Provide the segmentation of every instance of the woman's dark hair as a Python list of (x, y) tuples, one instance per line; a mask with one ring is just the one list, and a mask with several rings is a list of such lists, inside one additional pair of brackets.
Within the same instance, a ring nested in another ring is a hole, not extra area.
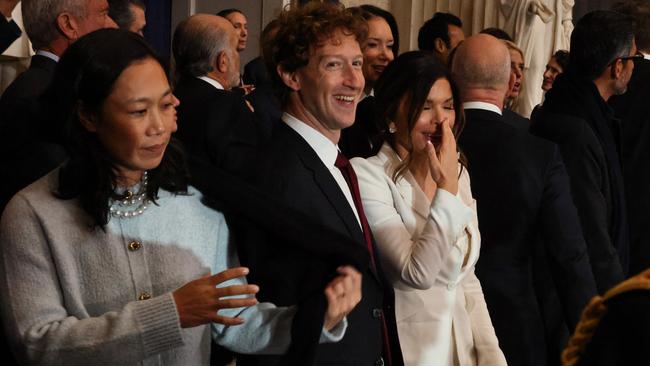
[[(83, 105), (84, 111), (98, 115), (106, 98), (112, 93), (115, 82), (126, 68), (136, 62), (147, 59), (156, 60), (168, 76), (168, 69), (165, 63), (147, 43), (139, 35), (125, 30), (111, 29), (102, 29), (84, 36), (71, 45), (64, 54), (57, 66), (52, 84), (47, 93), (46, 99), (57, 125), (64, 129), (70, 160), (60, 169), (58, 195), (62, 199), (79, 198), (82, 207), (90, 216), (95, 226), (105, 226), (109, 219), (109, 199), (116, 198), (114, 192), (117, 180), (112, 159), (103, 147), (97, 135), (86, 130), (79, 121), (79, 110)], [(147, 197), (154, 203), (160, 188), (176, 193), (187, 193), (188, 177), (183, 154), (178, 144), (172, 139), (165, 152), (161, 164), (148, 173)]]
[(397, 23), (392, 13), (378, 7), (371, 5), (366, 4), (358, 7), (362, 10), (362, 17), (367, 21), (373, 18), (379, 17), (385, 20), (390, 27), (393, 38), (393, 45), (392, 49), (394, 57), (397, 57), (399, 52), (399, 32)]
[[(378, 115), (381, 124), (387, 127), (391, 122), (396, 120), (402, 104), (407, 115), (402, 116), (406, 121), (410, 133), (419, 117), (432, 86), (437, 80), (444, 79), (448, 80), (451, 87), (453, 99), (453, 105), (456, 117), (453, 132), (457, 139), (464, 125), (464, 120), (459, 91), (447, 68), (437, 60), (431, 52), (423, 51), (410, 51), (401, 55), (389, 64), (378, 80), (375, 86), (375, 95)], [(393, 173), (392, 178), (396, 182), (410, 166), (413, 147), (410, 141), (407, 147), (409, 155)], [(389, 133), (386, 127), (385, 139), (397, 152), (395, 134)], [(461, 156), (461, 163), (465, 166), (465, 159)]]
[(567, 71), (569, 64), (570, 59), (570, 55), (569, 51), (563, 50), (558, 50), (552, 56), (558, 64), (562, 69), (562, 73), (563, 72)]

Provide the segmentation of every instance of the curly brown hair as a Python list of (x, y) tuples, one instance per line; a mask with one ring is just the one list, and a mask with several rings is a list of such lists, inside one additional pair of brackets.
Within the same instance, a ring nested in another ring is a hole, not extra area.
[(271, 55), (267, 61), (267, 65), (281, 101), (284, 103), (290, 90), (283, 82), (276, 70), (278, 66), (288, 72), (293, 72), (307, 65), (310, 57), (315, 49), (321, 47), (334, 36), (335, 32), (341, 31), (346, 35), (352, 35), (360, 44), (364, 42), (368, 32), (366, 23), (359, 13), (346, 8), (342, 5), (329, 3), (311, 2), (295, 10), (284, 10), (278, 18), (279, 24), (279, 30), (277, 34), (272, 40), (269, 48)]

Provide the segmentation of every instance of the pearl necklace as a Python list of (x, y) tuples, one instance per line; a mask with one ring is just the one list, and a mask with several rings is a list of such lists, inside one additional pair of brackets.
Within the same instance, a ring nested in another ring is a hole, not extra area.
[[(119, 219), (130, 218), (143, 214), (147, 209), (151, 201), (151, 200), (146, 197), (148, 180), (148, 173), (145, 171), (142, 176), (139, 189), (137, 193), (134, 193), (129, 190), (126, 191), (125, 198), (122, 200), (110, 200), (110, 215)], [(121, 209), (122, 207), (126, 208), (138, 204), (138, 206), (131, 210), (125, 209)], [(118, 207), (114, 207), (116, 204)]]

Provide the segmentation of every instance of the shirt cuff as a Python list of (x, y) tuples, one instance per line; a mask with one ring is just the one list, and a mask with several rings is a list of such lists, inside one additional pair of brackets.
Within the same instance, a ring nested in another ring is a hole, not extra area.
[(340, 341), (344, 336), (348, 324), (345, 316), (341, 322), (339, 322), (330, 332), (323, 327), (320, 338), (319, 343), (334, 343)]

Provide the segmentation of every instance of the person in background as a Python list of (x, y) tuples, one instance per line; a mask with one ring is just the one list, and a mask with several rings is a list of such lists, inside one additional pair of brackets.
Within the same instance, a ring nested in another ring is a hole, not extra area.
[(504, 106), (502, 112), (504, 121), (514, 127), (521, 130), (528, 131), (530, 124), (530, 120), (513, 111), (513, 107), (515, 104), (521, 90), (522, 85), (524, 82), (524, 57), (523, 53), (513, 42), (506, 40), (502, 40), (508, 49), (511, 57), (511, 78), (509, 86), (509, 90), (504, 102)]
[[(558, 50), (552, 55), (547, 64), (543, 75), (542, 90), (546, 93), (551, 89), (556, 77), (567, 70), (569, 62), (569, 52), (564, 50)], [(543, 103), (542, 99), (542, 103), (538, 104), (532, 111), (530, 120), (532, 121), (536, 118)]]
[(247, 19), (245, 15), (241, 10), (234, 8), (230, 8), (219, 11), (216, 15), (226, 18), (235, 28), (238, 34), (238, 38), (237, 51), (240, 53), (246, 49), (248, 37), (248, 24)]
[(562, 324), (572, 332), (583, 308), (597, 291), (578, 215), (572, 200), (567, 174), (557, 146), (510, 126), (502, 115), (503, 102), (512, 80), (509, 51), (502, 41), (484, 33), (469, 38), (460, 45), (453, 60), (452, 73), (459, 84), (466, 122), (458, 143), (468, 160), (472, 195), (476, 199), (481, 243), (480, 259), (476, 266), (476, 274), (481, 283), (485, 299), (500, 346), (509, 365), (549, 365), (559, 358), (559, 351), (547, 359), (545, 324), (538, 300), (534, 279), (540, 251), (549, 258), (547, 271), (559, 298), (558, 311)]
[(542, 90), (544, 90), (544, 92), (548, 92), (552, 87), (553, 83), (558, 75), (562, 73), (567, 70), (569, 62), (569, 52), (564, 50), (558, 50), (552, 55), (547, 64), (543, 76)]
[(627, 217), (625, 190), (619, 150), (620, 124), (607, 102), (612, 96), (625, 93), (635, 67), (633, 60), (643, 58), (637, 51), (634, 35), (634, 20), (631, 16), (611, 11), (595, 11), (587, 14), (579, 20), (571, 36), (570, 59), (568, 71), (558, 76), (546, 97), (538, 117), (531, 126), (531, 133), (558, 144), (570, 179), (572, 198), (577, 207), (583, 232), (589, 252), (589, 258), (599, 293), (603, 293), (627, 277), (630, 259), (629, 223)]
[(456, 16), (450, 13), (436, 12), (432, 18), (426, 21), (418, 31), (418, 49), (432, 52), (445, 66), (448, 62), (448, 58), (451, 51), (461, 42), (466, 38), (462, 29), (462, 21)]
[(143, 30), (146, 25), (146, 19), (145, 14), (146, 8), (144, 3), (140, 0), (109, 0), (109, 15), (112, 20), (115, 21), (120, 29), (125, 29), (143, 36)]
[[(260, 303), (253, 296), (260, 288), (246, 283), (247, 268), (241, 268), (223, 215), (203, 204), (201, 193), (189, 185), (182, 151), (171, 136), (177, 129), (175, 107), (179, 104), (172, 92), (163, 62), (141, 37), (125, 30), (101, 30), (80, 39), (63, 56), (54, 77), (60, 95), (59, 114), (64, 120), (53, 120), (68, 132), (69, 161), (15, 195), (0, 219), (0, 288), (5, 295), (0, 301), (0, 308), (6, 332), (23, 364), (64, 364), (69, 365), (158, 363), (162, 365), (196, 365), (208, 363), (210, 338), (239, 352), (281, 353), (289, 347), (291, 325), (295, 309)], [(347, 323), (344, 317), (360, 301), (360, 274), (350, 267), (341, 268), (338, 276), (324, 288), (327, 305), (321, 334), (323, 343), (342, 339)]]
[(363, 204), (389, 279), (395, 288), (397, 326), (406, 365), (506, 365), (505, 359), (499, 347), (479, 282), (474, 273), (474, 266), (479, 258), (480, 242), (476, 212), (476, 203), (472, 197), (467, 169), (459, 160), (455, 139), (462, 129), (463, 121), (460, 97), (448, 71), (430, 52), (415, 51), (401, 54), (386, 70), (375, 87), (379, 114), (394, 128), (377, 155), (367, 159), (355, 158), (351, 162), (357, 174)]
[(39, 100), (50, 83), (58, 60), (68, 46), (82, 36), (97, 29), (118, 27), (108, 15), (108, 4), (106, 0), (23, 0), (21, 5), (25, 30), (36, 52), (32, 58), (29, 68), (15, 79), (0, 97), (0, 160), (0, 179), (3, 183), (0, 187), (0, 211), (15, 193), (62, 163), (66, 158), (66, 154), (59, 139), (60, 132), (49, 123), (47, 110), (43, 110), (42, 102)]
[(366, 21), (368, 28), (368, 37), (362, 48), (364, 58), (362, 70), (365, 82), (364, 92), (358, 105), (354, 124), (350, 127), (343, 130), (341, 134), (341, 138), (338, 145), (342, 152), (349, 157), (369, 157), (381, 147), (383, 131), (388, 127), (381, 124), (377, 115), (373, 87), (386, 67), (393, 61), (396, 53), (395, 41), (397, 32), (391, 28), (391, 24), (395, 22), (394, 17), (388, 12), (377, 7), (369, 5), (364, 5), (353, 10), (358, 10)]
[(250, 166), (256, 154), (259, 141), (258, 127), (254, 120), (254, 116), (246, 102), (239, 93), (232, 92), (232, 88), (239, 84), (240, 55), (237, 51), (238, 39), (237, 32), (227, 20), (219, 16), (207, 14), (198, 14), (188, 18), (180, 23), (175, 30), (172, 42), (172, 49), (176, 66), (177, 81), (175, 92), (181, 103), (178, 109), (179, 118), (183, 123), (183, 127), (176, 135), (191, 155), (199, 157), (209, 162), (216, 167), (222, 168), (236, 174), (243, 174), (251, 171)]

